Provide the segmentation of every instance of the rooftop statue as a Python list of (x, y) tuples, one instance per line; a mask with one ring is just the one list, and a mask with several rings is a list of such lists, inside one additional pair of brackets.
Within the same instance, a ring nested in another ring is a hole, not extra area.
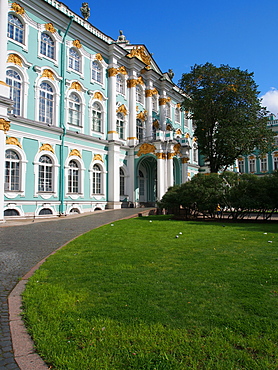
[(82, 8), (81, 6), (80, 10), (84, 19), (87, 20), (90, 16), (90, 10), (89, 6), (87, 2), (83, 2), (82, 4)]

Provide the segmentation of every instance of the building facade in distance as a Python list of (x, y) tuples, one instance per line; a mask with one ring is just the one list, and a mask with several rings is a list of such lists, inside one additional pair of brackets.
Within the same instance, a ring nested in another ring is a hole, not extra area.
[(82, 10), (83, 17), (76, 14), (61, 2), (54, 0), (26, 0), (14, 2), (0, 0), (0, 43), (1, 47), (0, 64), (0, 160), (0, 220), (12, 216), (26, 217), (51, 216), (88, 212), (101, 209), (156, 204), (171, 185), (183, 183), (198, 172), (198, 149), (193, 137), (194, 131), (192, 122), (180, 108), (183, 96), (180, 90), (172, 81), (172, 70), (162, 73), (145, 45), (130, 44), (121, 31), (118, 39), (114, 40), (94, 27), (88, 20), (87, 3), (83, 3)]

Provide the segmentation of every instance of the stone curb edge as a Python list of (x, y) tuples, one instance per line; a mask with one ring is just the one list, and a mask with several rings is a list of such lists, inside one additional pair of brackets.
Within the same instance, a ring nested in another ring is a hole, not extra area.
[[(48, 257), (52, 255), (69, 243), (83, 234), (81, 234), (66, 243), (58, 248), (43, 259), (38, 263), (25, 275), (23, 277), (10, 293), (8, 297), (9, 316), (9, 320), (14, 357), (18, 365), (21, 370), (47, 370), (49, 368), (39, 355), (36, 352), (33, 341), (30, 336), (25, 326), (22, 316), (22, 300), (21, 296), (29, 279), (40, 266), (45, 262)], [(119, 219), (120, 220), (138, 217), (138, 212), (136, 214)], [(145, 215), (145, 214), (149, 213), (149, 210), (141, 213)], [(111, 222), (106, 223), (110, 224)], [(104, 224), (100, 226), (106, 225)]]

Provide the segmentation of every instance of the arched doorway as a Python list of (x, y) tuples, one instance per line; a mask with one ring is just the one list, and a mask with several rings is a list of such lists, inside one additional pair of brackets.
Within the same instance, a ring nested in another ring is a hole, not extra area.
[(138, 164), (137, 169), (137, 185), (136, 183), (137, 191), (137, 201), (141, 204), (143, 204), (151, 206), (155, 205), (156, 200), (157, 196), (156, 192), (157, 176), (157, 163), (155, 157), (150, 155), (142, 158)]

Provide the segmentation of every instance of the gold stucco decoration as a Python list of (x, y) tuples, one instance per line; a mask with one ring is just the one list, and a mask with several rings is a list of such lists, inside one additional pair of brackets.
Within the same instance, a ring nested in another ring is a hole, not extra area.
[(189, 159), (188, 157), (183, 157), (182, 159), (181, 157), (181, 162), (184, 164), (188, 163)]
[(77, 48), (78, 49), (79, 49), (83, 46), (82, 45), (78, 39), (77, 39), (72, 42), (73, 46)]
[(14, 137), (7, 137), (6, 140), (6, 144), (9, 145), (15, 145), (21, 148), (22, 150), (22, 146), (18, 139)]
[(97, 161), (98, 160), (102, 162), (103, 162), (102, 156), (99, 154), (95, 154), (93, 158), (93, 161)]
[(10, 128), (10, 121), (5, 120), (4, 118), (0, 118), (0, 130), (4, 131), (5, 135), (6, 133), (7, 132), (8, 132)]
[(56, 30), (52, 23), (48, 22), (50, 23), (48, 23), (44, 25), (45, 29), (46, 30), (52, 33), (55, 33), (56, 31)]
[(70, 87), (70, 89), (74, 89), (78, 91), (81, 91), (82, 89), (82, 88), (79, 82), (76, 81), (72, 82), (72, 83)]
[(180, 108), (181, 106), (180, 102), (179, 104), (178, 102), (176, 105), (176, 108)]
[(44, 69), (41, 77), (45, 77), (50, 79), (52, 80), (56, 79), (54, 77), (54, 73), (49, 69)]
[(118, 73), (117, 68), (111, 67), (113, 68), (109, 68), (108, 71), (108, 76), (111, 77), (116, 76)]
[(129, 79), (127, 82), (127, 87), (130, 88), (137, 86), (137, 79)]
[(43, 144), (40, 148), (39, 150), (40, 152), (43, 151), (49, 151), (53, 153), (54, 155), (54, 150), (51, 144), (45, 143), (47, 144)]
[(153, 122), (153, 126), (155, 129), (159, 129), (159, 123), (157, 119)]
[(98, 52), (95, 56), (95, 59), (99, 61), (102, 61), (103, 59), (102, 55), (99, 53)]
[(12, 63), (17, 65), (22, 66), (22, 61), (21, 57), (16, 54), (9, 54), (8, 57), (7, 61), (8, 63)]
[(181, 135), (182, 133), (180, 129), (177, 129), (176, 131), (176, 135)]
[(145, 96), (148, 97), (152, 97), (153, 95), (157, 95), (158, 93), (157, 89), (155, 88), (153, 89), (149, 89), (145, 91)]
[(166, 129), (167, 131), (171, 131), (172, 130), (172, 126), (169, 124), (167, 124)]
[(155, 154), (158, 160), (159, 159), (166, 159), (167, 157), (166, 153), (157, 152), (159, 153), (155, 153)]
[(169, 152), (167, 154), (167, 159), (173, 159), (173, 158), (175, 155), (175, 153)]
[(137, 151), (137, 156), (142, 156), (140, 155), (152, 153), (155, 154), (155, 151), (156, 149), (154, 145), (146, 143), (145, 143), (141, 145), (138, 152)]
[[(275, 152), (274, 155), (274, 157), (278, 157), (278, 152)], [(240, 159), (239, 158), (239, 160), (240, 160)]]
[(12, 2), (11, 9), (14, 11), (18, 14), (23, 15), (25, 12), (24, 8), (15, 2), (13, 4)]
[(103, 99), (103, 95), (99, 92), (95, 92), (94, 96), (94, 100), (95, 99), (102, 101)]
[(121, 107), (120, 105), (116, 111), (116, 113), (121, 113), (125, 115), (127, 115), (127, 110), (124, 104), (121, 105)]
[(160, 97), (159, 102), (160, 107), (162, 105), (167, 105), (165, 104), (171, 101), (171, 98), (169, 97), (165, 98), (161, 98)]
[(151, 62), (151, 58), (147, 55), (146, 50), (144, 47), (145, 46), (135, 46), (130, 52), (127, 56), (127, 57), (131, 58), (135, 57), (140, 60), (148, 66), (150, 66)]
[(118, 68), (117, 71), (119, 73), (125, 75), (127, 75), (127, 72), (125, 67), (123, 66), (122, 66)]
[(185, 138), (188, 138), (186, 139), (190, 138), (190, 134), (188, 133), (186, 133)]
[(6, 82), (0, 80), (0, 85), (9, 86)]
[(136, 118), (140, 119), (144, 121), (147, 119), (147, 111), (145, 110), (143, 111), (141, 111), (141, 112), (137, 114)]
[(81, 158), (82, 158), (80, 151), (76, 149), (75, 149), (71, 150), (71, 151), (69, 155), (69, 157), (72, 156), (77, 156)]
[(182, 144), (179, 143), (175, 144), (173, 148), (175, 155), (180, 155), (180, 151), (181, 145)]

